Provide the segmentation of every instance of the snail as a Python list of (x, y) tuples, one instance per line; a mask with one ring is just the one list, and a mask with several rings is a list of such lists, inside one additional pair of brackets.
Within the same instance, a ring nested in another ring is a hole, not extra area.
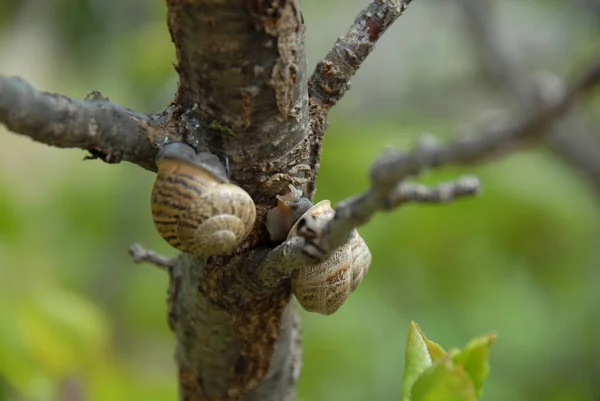
[(230, 183), (224, 168), (217, 157), (210, 153), (197, 153), (189, 146), (182, 143), (171, 143), (164, 146), (157, 154), (156, 161), (158, 172), (152, 191), (151, 204), (153, 221), (160, 235), (171, 245), (181, 251), (197, 256), (207, 256), (231, 253), (251, 231), (256, 217), (256, 209), (253, 201), (248, 193), (236, 185)]
[[(365, 242), (355, 229), (346, 243), (335, 251), (327, 260), (314, 265), (304, 266), (294, 271), (291, 277), (291, 288), (299, 303), (305, 310), (326, 315), (334, 313), (341, 307), (348, 297), (358, 286), (368, 271), (372, 258), (368, 247)], [(307, 198), (301, 197), (301, 191), (290, 185), (290, 193), (283, 196), (277, 196), (278, 205), (267, 212), (267, 228), (273, 240), (279, 240), (288, 239), (299, 235), (303, 231), (315, 232), (321, 226), (334, 217), (334, 211), (330, 205), (330, 201), (325, 200), (313, 205)], [(289, 228), (288, 234), (282, 238), (282, 232)]]

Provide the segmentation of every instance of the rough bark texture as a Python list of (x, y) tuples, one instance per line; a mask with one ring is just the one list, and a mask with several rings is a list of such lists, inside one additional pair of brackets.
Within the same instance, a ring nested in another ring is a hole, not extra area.
[[(269, 177), (286, 172), (299, 163), (315, 167), (318, 162), (311, 147), (320, 147), (320, 142), (308, 129), (308, 104), (304, 42), (304, 28), (298, 4), (294, 1), (273, 2), (255, 1), (168, 1), (168, 24), (176, 48), (180, 78), (178, 93), (175, 101), (182, 139), (198, 149), (206, 149), (229, 160), (231, 179), (253, 195), (257, 208), (257, 222), (254, 230), (238, 253), (270, 244), (263, 224), (267, 209), (273, 206), (274, 196), (290, 183), (283, 178), (280, 185), (263, 185)], [(172, 322), (178, 341), (177, 354), (182, 398), (192, 400), (236, 400), (270, 400), (293, 399), (300, 366), (299, 329), (291, 301), (290, 289), (283, 285), (271, 292), (257, 291), (244, 284), (243, 271), (250, 268), (253, 251), (240, 257), (217, 257), (201, 260), (185, 255), (181, 257), (181, 277), (172, 306), (174, 312)]]
[(310, 79), (310, 95), (326, 109), (334, 106), (350, 88), (350, 79), (356, 72), (367, 57), (373, 50), (377, 41), (405, 10), (412, 0), (374, 0), (363, 10), (359, 14), (347, 33), (338, 39), (331, 50), (318, 64), (315, 71)]
[(182, 113), (190, 113), (193, 130), (187, 130), (186, 141), (198, 148), (206, 148), (220, 156), (227, 156), (231, 164), (231, 174), (234, 180), (256, 197), (259, 203), (271, 202), (273, 194), (260, 191), (260, 178), (286, 172), (296, 164), (316, 165), (317, 161), (307, 145), (320, 146), (319, 142), (310, 140), (308, 128), (308, 102), (304, 42), (305, 30), (297, 1), (171, 1), (167, 2), (169, 7), (168, 18), (169, 28), (176, 48), (180, 81), (176, 102)]
[(173, 324), (178, 340), (176, 356), (179, 366), (181, 392), (186, 400), (228, 400), (232, 399), (265, 400), (293, 399), (295, 384), (298, 378), (300, 366), (299, 329), (295, 312), (291, 303), (289, 290), (278, 291), (274, 294), (253, 297), (246, 292), (241, 277), (234, 272), (248, 267), (245, 258), (238, 259), (240, 263), (220, 266), (218, 261), (205, 265), (199, 260), (183, 254), (181, 258), (181, 278), (173, 302)]

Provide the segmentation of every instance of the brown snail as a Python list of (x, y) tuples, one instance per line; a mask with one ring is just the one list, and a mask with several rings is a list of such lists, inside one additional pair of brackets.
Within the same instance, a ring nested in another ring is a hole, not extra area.
[[(332, 314), (340, 308), (349, 296), (358, 286), (368, 271), (372, 258), (368, 247), (357, 231), (353, 230), (349, 240), (339, 248), (326, 260), (318, 264), (301, 267), (293, 272), (291, 278), (291, 289), (302, 307), (308, 311), (320, 313), (326, 315)], [(278, 196), (278, 206), (269, 211), (267, 217), (267, 227), (273, 240), (282, 239), (280, 234), (289, 224), (289, 216), (293, 216), (303, 209), (304, 213), (292, 223), (292, 227), (288, 232), (287, 239), (298, 236), (300, 231), (312, 221), (311, 225), (321, 226), (334, 217), (334, 211), (330, 205), (330, 201), (325, 200), (307, 208), (307, 202), (311, 205), (307, 198), (301, 198), (301, 191), (290, 185), (290, 193), (284, 196)]]
[(231, 253), (250, 232), (255, 222), (256, 212), (254, 202), (247, 192), (236, 185), (230, 183), (224, 168), (217, 157), (210, 153), (197, 153), (189, 146), (182, 143), (171, 143), (164, 146), (158, 153), (156, 159), (158, 171), (152, 192), (151, 201), (152, 217), (158, 231), (169, 244), (181, 251), (197, 256), (207, 256)]

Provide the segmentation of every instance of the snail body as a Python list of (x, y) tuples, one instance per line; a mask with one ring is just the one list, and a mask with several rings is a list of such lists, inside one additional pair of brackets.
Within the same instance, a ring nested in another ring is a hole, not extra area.
[[(357, 231), (353, 230), (349, 240), (335, 251), (329, 258), (320, 263), (301, 267), (292, 273), (290, 281), (292, 291), (300, 304), (305, 310), (326, 315), (334, 313), (341, 307), (348, 297), (358, 286), (368, 271), (372, 258), (368, 247)], [(298, 192), (292, 185), (290, 194), (278, 198), (278, 207), (270, 210), (267, 216), (267, 226), (272, 238), (276, 237), (289, 220), (290, 211), (285, 209), (299, 205), (305, 208), (304, 213), (294, 223), (287, 235), (287, 239), (300, 235), (302, 230), (315, 232), (334, 216), (334, 211), (330, 205), (330, 201), (324, 200), (309, 208), (298, 199)]]
[(197, 153), (190, 147), (181, 143), (172, 143), (164, 146), (156, 157), (158, 171), (152, 192), (151, 201), (152, 217), (157, 230), (166, 241), (178, 250), (197, 256), (207, 256), (231, 253), (251, 231), (256, 217), (255, 205), (248, 193), (236, 185), (230, 183), (223, 167), (217, 157), (209, 153)]

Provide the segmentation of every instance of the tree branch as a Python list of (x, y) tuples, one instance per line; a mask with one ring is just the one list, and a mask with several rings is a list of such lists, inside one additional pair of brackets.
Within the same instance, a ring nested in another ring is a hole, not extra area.
[(455, 142), (445, 146), (440, 146), (434, 142), (423, 143), (413, 151), (407, 154), (396, 151), (391, 151), (376, 162), (371, 170), (371, 180), (385, 192), (395, 183), (409, 176), (418, 174), (425, 168), (451, 164), (466, 164), (475, 163), (511, 151), (517, 146), (527, 144), (544, 136), (553, 123), (561, 118), (568, 112), (575, 102), (600, 83), (600, 59), (583, 74), (575, 79), (572, 85), (565, 89), (558, 86), (556, 80), (545, 80), (540, 82), (530, 98), (537, 99), (537, 103), (531, 105), (529, 110), (517, 110), (514, 115), (508, 116), (502, 121), (487, 121), (480, 133), (462, 136)]
[(159, 119), (119, 107), (101, 96), (98, 92), (94, 92), (85, 100), (72, 99), (62, 95), (43, 92), (37, 90), (24, 80), (0, 76), (0, 122), (13, 132), (27, 136), (36, 141), (62, 148), (81, 148), (89, 151), (93, 158), (100, 158), (108, 163), (118, 163), (124, 160), (139, 165), (148, 170), (155, 171), (154, 160), (156, 149), (154, 143), (166, 136)]
[[(310, 118), (308, 131), (311, 135), (311, 154), (316, 163), (312, 164), (314, 171), (313, 178), (306, 187), (305, 195), (312, 199), (315, 191), (315, 180), (318, 172), (321, 153), (321, 145), (327, 125), (327, 116), (329, 109), (335, 105), (350, 88), (350, 80), (374, 48), (376, 42), (391, 25), (406, 9), (412, 0), (373, 0), (365, 9), (361, 11), (346, 33), (336, 41), (333, 47), (323, 59), (317, 64), (316, 68), (308, 82), (308, 92), (310, 104)], [(286, 189), (286, 185), (280, 189)]]
[[(537, 100), (537, 104), (530, 104), (530, 110), (517, 110), (515, 114), (495, 123), (487, 122), (477, 135), (465, 135), (446, 145), (441, 145), (431, 140), (422, 141), (412, 152), (404, 153), (395, 150), (386, 153), (375, 162), (371, 169), (371, 187), (364, 193), (339, 203), (335, 210), (335, 217), (322, 227), (322, 232), (312, 238), (305, 238), (305, 242), (297, 241), (292, 243), (288, 241), (277, 247), (265, 262), (265, 269), (279, 266), (280, 274), (305, 265), (314, 264), (315, 260), (304, 249), (324, 249), (321, 260), (326, 259), (340, 246), (346, 242), (353, 229), (368, 222), (373, 215), (380, 211), (387, 211), (403, 203), (398, 200), (398, 191), (402, 192), (402, 188), (407, 188), (403, 182), (406, 178), (417, 175), (428, 168), (452, 164), (471, 164), (481, 162), (493, 156), (499, 156), (543, 137), (554, 123), (566, 114), (578, 99), (582, 97), (600, 83), (600, 58), (584, 73), (577, 77), (569, 87), (557, 87), (556, 80), (543, 80), (530, 97)], [(264, 273), (261, 266), (258, 270), (260, 279), (267, 285), (273, 277)], [(464, 186), (469, 189), (466, 193), (476, 193), (476, 186), (473, 181)], [(430, 201), (431, 196), (424, 196), (424, 201)], [(418, 196), (412, 196), (411, 199), (417, 200)]]
[(327, 110), (334, 106), (350, 88), (350, 80), (374, 48), (376, 42), (398, 17), (402, 15), (412, 0), (373, 0), (358, 16), (345, 35), (339, 38), (326, 56), (318, 63), (315, 71), (309, 79), (309, 96)]
[[(287, 240), (270, 252), (250, 277), (258, 288), (271, 289), (279, 287), (292, 273), (295, 269), (321, 261), (314, 258), (311, 253), (304, 252), (305, 246), (309, 244), (305, 238), (298, 236)], [(397, 207), (405, 203), (447, 203), (459, 198), (477, 194), (480, 189), (480, 184), (478, 179), (474, 177), (463, 177), (459, 180), (442, 183), (430, 188), (422, 185), (406, 182), (402, 182), (390, 191), (388, 202), (388, 209)]]
[(399, 206), (404, 203), (414, 202), (415, 203), (447, 203), (462, 197), (476, 195), (480, 190), (480, 181), (475, 177), (466, 176), (457, 180), (442, 183), (432, 187), (417, 184), (408, 182), (402, 182), (395, 187), (391, 192), (390, 197), (390, 208), (394, 208)]
[(538, 104), (532, 105), (531, 110), (517, 110), (514, 115), (494, 124), (488, 122), (478, 135), (464, 135), (454, 142), (442, 147), (434, 143), (427, 143), (406, 154), (392, 150), (375, 162), (371, 170), (371, 189), (358, 197), (341, 203), (336, 209), (336, 216), (326, 227), (319, 246), (327, 250), (335, 249), (345, 242), (353, 228), (368, 222), (372, 215), (379, 210), (390, 210), (389, 195), (391, 189), (409, 176), (415, 176), (427, 168), (453, 164), (470, 164), (480, 162), (494, 156), (499, 156), (544, 136), (553, 123), (565, 115), (576, 101), (600, 83), (600, 58), (590, 68), (574, 80), (572, 85), (563, 90), (554, 86), (549, 90), (543, 86), (547, 82), (541, 82), (542, 86), (536, 89)]
[[(492, 5), (489, 0), (456, 0), (460, 10), (462, 11), (467, 29), (479, 59), (479, 65), (488, 82), (497, 89), (506, 91), (520, 102), (530, 102), (523, 90), (522, 78), (523, 74), (514, 63), (510, 62), (509, 58), (500, 46), (499, 37), (494, 30), (494, 23), (491, 10)], [(596, 191), (600, 193), (600, 142), (590, 133), (581, 119), (567, 116), (564, 121), (560, 122), (550, 129), (547, 139), (553, 150), (573, 167), (580, 171), (593, 184)]]
[(169, 271), (174, 265), (176, 263), (176, 259), (169, 259), (164, 256), (160, 255), (153, 251), (144, 249), (140, 244), (134, 244), (129, 248), (129, 252), (133, 259), (135, 263), (139, 263), (146, 262), (153, 264), (163, 270)]
[(140, 244), (134, 244), (129, 248), (129, 252), (135, 263), (148, 262), (165, 271), (169, 274), (169, 284), (167, 305), (168, 309), (168, 314), (167, 312), (169, 326), (171, 330), (175, 330), (175, 325), (177, 322), (177, 317), (175, 309), (175, 303), (181, 286), (182, 270), (182, 264), (179, 258), (170, 259), (158, 254), (153, 251), (144, 249)]
[(271, 251), (260, 265), (256, 269), (252, 278), (255, 281), (258, 288), (272, 289), (280, 287), (283, 282), (290, 277), (293, 271), (298, 268), (307, 265), (319, 262), (311, 258), (309, 254), (302, 252), (306, 243), (305, 238), (300, 237), (294, 237), (284, 242)]

